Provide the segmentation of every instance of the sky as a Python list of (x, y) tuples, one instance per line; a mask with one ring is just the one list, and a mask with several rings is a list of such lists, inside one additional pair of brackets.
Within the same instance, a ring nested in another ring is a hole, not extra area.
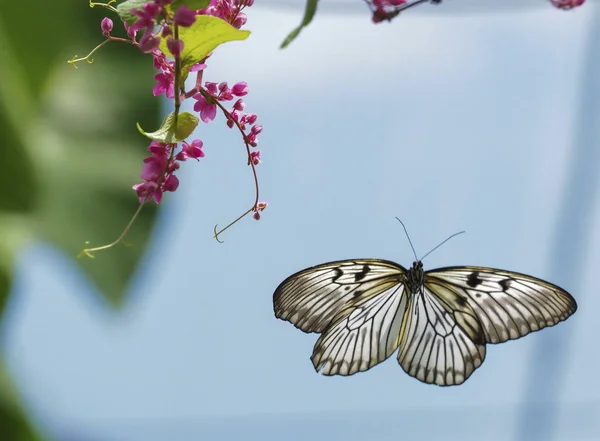
[[(6, 350), (9, 366), (29, 406), (42, 424), (74, 438), (124, 441), (178, 439), (327, 439), (488, 440), (515, 440), (524, 404), (540, 398), (527, 393), (532, 368), (547, 369), (535, 358), (540, 344), (567, 336), (549, 360), (564, 366), (553, 439), (573, 441), (596, 439), (599, 432), (600, 390), (592, 386), (599, 362), (594, 312), (600, 305), (593, 283), (600, 263), (600, 228), (592, 228), (575, 272), (566, 275), (554, 270), (562, 255), (552, 255), (557, 234), (569, 241), (575, 230), (556, 231), (565, 197), (591, 201), (584, 214), (592, 226), (600, 226), (597, 189), (568, 187), (579, 120), (586, 37), (599, 6), (591, 4), (567, 14), (545, 6), (522, 13), (507, 11), (480, 15), (410, 14), (389, 24), (373, 25), (367, 15), (320, 14), (287, 50), (278, 50), (279, 43), (300, 20), (300, 10), (251, 7), (247, 28), (253, 32), (247, 42), (224, 45), (210, 60), (206, 81), (247, 81), (252, 91), (245, 98), (247, 111), (257, 113), (264, 130), (259, 139), (263, 162), (258, 168), (262, 199), (270, 203), (259, 222), (247, 218), (223, 234), (224, 245), (211, 238), (214, 224), (226, 225), (253, 203), (253, 181), (239, 137), (221, 122), (198, 128), (206, 158), (182, 167), (178, 192), (165, 196), (156, 233), (130, 288), (131, 303), (116, 316), (97, 308), (94, 289), (65, 254), (42, 242), (31, 246), (20, 257), (8, 318)], [(343, 258), (374, 257), (411, 265), (413, 254), (395, 215), (404, 220), (419, 256), (454, 232), (467, 230), (426, 258), (425, 269), (455, 265), (491, 266), (531, 274), (561, 285), (576, 297), (580, 310), (566, 322), (517, 341), (489, 347), (485, 363), (461, 387), (441, 388), (423, 384), (405, 374), (393, 357), (367, 372), (345, 378), (316, 375), (309, 358), (318, 335), (307, 335), (273, 316), (272, 293), (289, 274), (309, 266)]]

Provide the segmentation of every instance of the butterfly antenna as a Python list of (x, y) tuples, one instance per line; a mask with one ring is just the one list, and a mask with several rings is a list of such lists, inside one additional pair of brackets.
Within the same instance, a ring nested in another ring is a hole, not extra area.
[(403, 222), (397, 217), (395, 218), (399, 221), (403, 228), (412, 250), (415, 258), (415, 260), (419, 260), (416, 253), (409, 235), (405, 226)]
[(420, 260), (424, 260), (427, 256), (440, 247), (448, 241), (454, 237), (461, 234), (465, 233), (465, 231), (462, 231), (455, 233), (450, 236), (447, 238), (442, 242), (436, 246), (422, 257)]

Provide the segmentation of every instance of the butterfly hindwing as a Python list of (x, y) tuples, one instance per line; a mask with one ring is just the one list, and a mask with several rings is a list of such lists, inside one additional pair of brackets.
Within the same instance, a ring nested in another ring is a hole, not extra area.
[(316, 370), (321, 371), (325, 375), (351, 375), (357, 372), (367, 370), (388, 358), (398, 348), (400, 330), (408, 297), (404, 291), (404, 285), (393, 280), (379, 286), (377, 290), (367, 292), (351, 301), (338, 314), (333, 320), (331, 326), (324, 331), (316, 343), (311, 359)]
[(377, 292), (384, 291), (388, 286), (390, 282), (394, 283), (402, 278), (406, 270), (401, 266), (389, 261), (373, 259), (359, 259), (330, 262), (306, 269), (290, 276), (279, 285), (273, 296), (275, 316), (283, 320), (287, 320), (305, 332), (323, 332), (331, 323), (334, 318), (349, 301), (373, 290)]
[[(398, 360), (405, 372), (423, 382), (443, 386), (462, 384), (484, 361), (486, 352), (485, 343), (481, 337), (481, 329), (477, 320), (472, 320), (473, 314), (468, 306), (462, 305), (443, 304), (437, 296), (424, 287), (420, 293), (413, 295), (410, 299), (401, 331)], [(461, 326), (457, 325), (457, 321), (470, 324)]]
[(524, 274), (483, 267), (448, 267), (425, 272), (425, 286), (433, 292), (450, 292), (465, 299), (473, 309), (482, 326), (487, 343), (499, 343), (518, 338), (565, 320), (576, 311), (577, 305), (574, 299), (568, 292), (553, 284)]

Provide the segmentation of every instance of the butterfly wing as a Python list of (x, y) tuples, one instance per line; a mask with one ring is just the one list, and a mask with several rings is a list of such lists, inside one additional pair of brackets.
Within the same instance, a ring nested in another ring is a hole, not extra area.
[(400, 332), (400, 348), (397, 359), (405, 372), (423, 382), (443, 386), (457, 385), (462, 383), (484, 362), (486, 350), (481, 327), (472, 309), (466, 302), (457, 302), (450, 299), (442, 301), (424, 285), (420, 292), (411, 296)]
[(381, 283), (348, 302), (332, 320), (332, 325), (325, 330), (316, 343), (311, 359), (316, 370), (321, 371), (325, 375), (351, 375), (360, 371), (365, 371), (388, 358), (398, 348), (400, 330), (408, 298), (404, 284), (396, 280), (388, 279), (385, 283)]
[(460, 298), (467, 302), (474, 312), (481, 325), (487, 343), (499, 343), (524, 336), (531, 332), (554, 325), (565, 320), (577, 310), (576, 300), (567, 292), (558, 286), (534, 277), (518, 273), (483, 267), (448, 267), (425, 272), (425, 287), (440, 299), (453, 298)]
[(393, 262), (374, 259), (357, 259), (331, 262), (305, 269), (290, 276), (279, 285), (275, 291), (273, 298), (275, 316), (283, 320), (289, 321), (304, 332), (323, 332), (346, 304), (353, 299), (362, 298), (367, 293), (375, 293), (384, 291), (401, 280), (406, 271), (403, 267)]

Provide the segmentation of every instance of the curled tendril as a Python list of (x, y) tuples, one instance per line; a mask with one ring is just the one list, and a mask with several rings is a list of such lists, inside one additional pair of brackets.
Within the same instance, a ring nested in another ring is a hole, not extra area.
[(117, 9), (115, 7), (111, 6), (111, 4), (116, 2), (116, 0), (110, 0), (106, 3), (102, 3), (94, 2), (91, 0), (89, 0), (89, 4), (90, 8), (95, 8), (93, 7), (98, 6), (105, 7), (105, 8), (113, 10), (115, 12), (117, 12)]
[[(123, 244), (125, 246), (131, 246), (131, 244), (124, 241), (126, 235), (145, 204), (140, 204), (138, 208), (128, 224), (124, 230), (118, 238), (114, 241), (106, 245), (90, 248), (85, 248), (77, 254), (77, 258), (82, 258), (80, 257), (86, 256), (89, 258), (95, 258), (94, 252), (100, 251), (111, 248), (119, 244)], [(89, 245), (89, 240), (84, 243)]]
[(251, 167), (255, 185), (255, 200), (252, 206), (241, 215), (225, 227), (217, 231), (218, 223), (214, 228), (214, 238), (220, 243), (224, 242), (219, 239), (219, 235), (253, 211), (257, 211), (259, 202), (259, 184), (256, 169), (251, 157), (250, 144), (246, 134), (240, 124), (220, 102), (203, 88), (199, 87), (198, 90), (207, 101), (208, 102), (212, 102), (217, 105), (226, 116), (230, 120), (234, 123), (242, 135), (246, 149), (248, 161), (248, 163)]
[(219, 240), (219, 235), (232, 226), (244, 217), (253, 211), (258, 209), (256, 204), (254, 205), (233, 221), (231, 222), (225, 227), (217, 231), (218, 224), (215, 225), (214, 230), (214, 235), (213, 237), (220, 243), (224, 243), (224, 241)]

